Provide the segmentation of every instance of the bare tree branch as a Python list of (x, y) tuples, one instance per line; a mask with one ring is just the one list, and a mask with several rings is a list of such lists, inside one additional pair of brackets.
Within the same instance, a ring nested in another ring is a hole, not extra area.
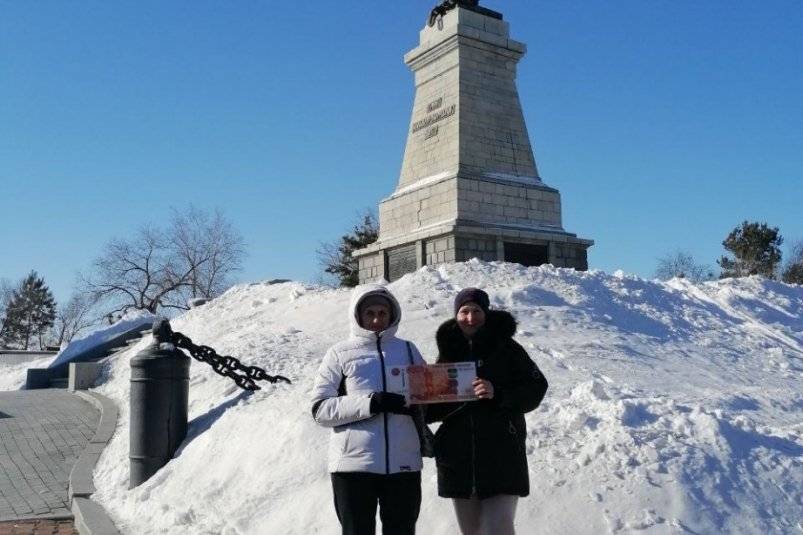
[(69, 343), (80, 332), (96, 323), (98, 320), (90, 315), (97, 300), (86, 294), (74, 293), (66, 303), (58, 307), (53, 328), (53, 335), (55, 343), (60, 346), (64, 343)]
[(240, 270), (245, 251), (242, 237), (219, 210), (209, 213), (191, 206), (183, 211), (174, 208), (169, 231), (170, 248), (177, 263), (185, 269), (187, 276), (181, 291), (172, 296), (174, 305), (184, 306), (188, 299), (197, 297), (210, 298), (217, 296), (227, 289), (232, 283), (231, 276)]
[(245, 252), (241, 236), (219, 211), (210, 213), (191, 207), (182, 211), (174, 209), (169, 228), (162, 230), (152, 227), (142, 227), (131, 238), (111, 240), (93, 263), (89, 274), (82, 276), (81, 287), (86, 294), (105, 301), (117, 312), (132, 308), (156, 312), (161, 308), (187, 309), (187, 299), (194, 297), (216, 297), (229, 286), (231, 275), (240, 269)]
[(14, 287), (9, 280), (4, 278), (5, 279), (0, 279), (0, 339), (1, 341), (6, 322), (8, 306), (13, 296)]
[(685, 278), (695, 282), (699, 282), (705, 280), (712, 280), (714, 276), (709, 266), (701, 264), (697, 264), (692, 256), (688, 253), (681, 251), (676, 251), (658, 259), (658, 263), (655, 274), (656, 278), (663, 280), (667, 280), (673, 278)]
[(799, 284), (803, 285), (803, 239), (791, 246), (789, 258), (782, 271), (782, 280), (789, 284)]

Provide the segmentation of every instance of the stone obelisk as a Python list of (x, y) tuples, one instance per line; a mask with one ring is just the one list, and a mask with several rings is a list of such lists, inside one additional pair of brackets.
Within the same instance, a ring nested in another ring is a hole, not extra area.
[(509, 26), (497, 12), (476, 6), (476, 2), (451, 2), (457, 6), (432, 18), (420, 33), (420, 45), (405, 55), (405, 62), (414, 73), (416, 92), (400, 177), (395, 192), (379, 204), (379, 241), (354, 253), (359, 262), (360, 281), (393, 280), (424, 265), (467, 260), (474, 257), (486, 260), (501, 260), (530, 265), (548, 264), (587, 270), (587, 250), (594, 242), (563, 230), (560, 191), (545, 184), (538, 173), (515, 82), (517, 64), (526, 51), (525, 45), (509, 38)]

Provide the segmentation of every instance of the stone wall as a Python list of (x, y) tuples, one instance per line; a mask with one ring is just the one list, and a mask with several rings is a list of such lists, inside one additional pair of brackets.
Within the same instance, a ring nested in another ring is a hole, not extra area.
[(425, 259), (426, 265), (435, 265), (447, 262), (453, 262), (456, 260), (455, 241), (454, 236), (443, 236), (429, 239), (424, 242), (425, 252)]
[[(543, 248), (544, 252), (548, 257), (546, 262), (556, 267), (563, 267), (588, 270), (587, 253), (588, 241), (563, 236), (561, 241), (553, 241), (548, 239), (528, 237), (520, 232), (515, 239), (504, 233), (492, 234), (470, 233), (450, 233), (416, 241), (416, 250), (415, 269), (428, 265), (432, 266), (444, 263), (467, 261), (474, 258), (486, 261), (513, 261), (506, 255), (505, 244), (510, 243)], [(389, 249), (383, 249), (358, 257), (360, 279), (361, 283), (374, 282), (387, 278), (394, 280), (399, 277), (388, 264), (388, 253), (410, 245)]]
[(466, 237), (456, 237), (456, 255), (457, 261), (466, 261), (475, 258), (486, 261), (491, 261), (500, 260), (499, 239), (478, 236), (474, 237), (466, 236)]
[(385, 278), (385, 273), (384, 250), (377, 253), (365, 255), (358, 258), (359, 274), (360, 283), (376, 282)]
[(465, 39), (465, 45), (460, 48), (460, 168), (469, 175), (482, 176), (490, 173), (529, 178), (536, 181), (538, 174), (515, 83), (516, 75), (516, 64), (523, 54), (523, 47), (512, 49), (489, 44), (481, 40)]
[(381, 202), (379, 208), (380, 240), (385, 241), (401, 236), (405, 236), (434, 225), (455, 222), (458, 217), (463, 220), (489, 224), (551, 227), (562, 230), (561, 201), (559, 192), (549, 187), (498, 181), (468, 179), (460, 177), (447, 179), (433, 184), (405, 191)]
[(550, 246), (550, 263), (557, 267), (575, 268), (577, 270), (586, 271), (588, 268), (587, 249), (574, 244), (567, 243), (565, 244), (553, 242)]
[(408, 235), (420, 229), (446, 221), (453, 221), (457, 213), (457, 190), (456, 179), (453, 177), (442, 181), (399, 193), (381, 202), (379, 208), (380, 240), (384, 241), (400, 236)]
[(468, 260), (472, 258), (477, 258), (487, 261), (499, 260), (498, 239), (485, 236), (460, 236), (448, 235), (434, 238), (425, 241), (425, 251), (426, 265), (436, 265), (442, 263)]
[(458, 58), (456, 48), (448, 56), (429, 64), (416, 73), (416, 91), (407, 142), (404, 153), (398, 188), (402, 188), (423, 179), (445, 172), (456, 172), (458, 167), (459, 147), (458, 119), (459, 113), (459, 71), (455, 68)]
[(458, 182), (457, 201), (460, 218), (479, 222), (529, 226), (549, 226), (562, 229), (561, 204), (559, 191), (546, 187), (534, 187), (530, 185), (460, 178)]

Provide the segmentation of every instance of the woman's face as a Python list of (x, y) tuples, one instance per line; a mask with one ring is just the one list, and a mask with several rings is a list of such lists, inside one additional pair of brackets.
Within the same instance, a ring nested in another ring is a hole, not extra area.
[(468, 302), (460, 307), (457, 313), (456, 320), (459, 327), (465, 336), (471, 337), (484, 325), (486, 317), (485, 313), (480, 306), (473, 302)]
[(366, 329), (375, 332), (382, 332), (389, 326), (391, 313), (389, 307), (382, 305), (370, 305), (361, 309), (360, 316), (360, 325)]

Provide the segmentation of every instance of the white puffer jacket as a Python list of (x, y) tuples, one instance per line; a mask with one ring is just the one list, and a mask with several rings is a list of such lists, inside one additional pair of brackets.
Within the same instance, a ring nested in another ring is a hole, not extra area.
[[(354, 290), (349, 309), (351, 335), (348, 340), (336, 344), (327, 351), (319, 368), (313, 388), (313, 415), (318, 424), (333, 428), (329, 445), (329, 472), (365, 472), (385, 474), (422, 470), (422, 462), (418, 434), (411, 416), (389, 413), (370, 414), (370, 398), (373, 393), (385, 390), (386, 376), (394, 366), (405, 366), (409, 364), (407, 342), (394, 336), (401, 318), (401, 309), (397, 301), (386, 288), (376, 285), (365, 285)], [(391, 324), (385, 331), (377, 334), (359, 326), (357, 314), (359, 302), (370, 295), (382, 295), (393, 304), (393, 316)], [(417, 364), (425, 364), (417, 348), (411, 343), (413, 361)]]

